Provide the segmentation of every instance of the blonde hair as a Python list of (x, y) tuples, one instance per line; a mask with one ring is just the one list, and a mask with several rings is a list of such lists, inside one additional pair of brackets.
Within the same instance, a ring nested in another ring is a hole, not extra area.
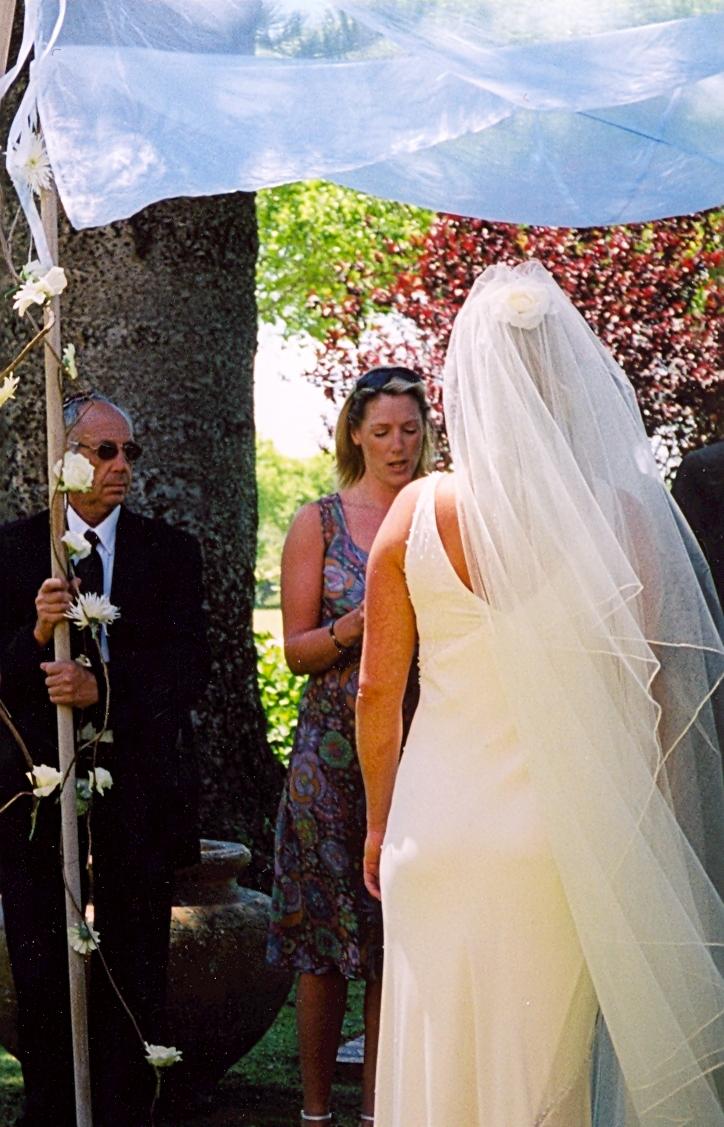
[(432, 432), (429, 420), (430, 407), (426, 397), (422, 381), (414, 382), (394, 373), (400, 369), (390, 368), (390, 379), (379, 388), (365, 387), (353, 389), (343, 404), (335, 429), (335, 448), (337, 475), (340, 488), (347, 488), (362, 478), (365, 471), (364, 455), (361, 447), (352, 441), (352, 432), (360, 426), (365, 416), (368, 404), (379, 395), (409, 395), (414, 399), (419, 409), (422, 423), (422, 441), (419, 459), (413, 477), (418, 479), (431, 471), (434, 453)]

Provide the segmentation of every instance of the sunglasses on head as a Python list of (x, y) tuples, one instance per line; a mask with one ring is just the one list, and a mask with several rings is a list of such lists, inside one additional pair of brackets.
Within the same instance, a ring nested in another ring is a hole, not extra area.
[(422, 383), (422, 377), (412, 370), (402, 367), (379, 367), (368, 371), (357, 380), (354, 391), (369, 390), (379, 391), (394, 379), (399, 379), (411, 385)]
[(129, 441), (119, 444), (111, 440), (106, 440), (95, 446), (78, 442), (71, 442), (70, 446), (74, 453), (79, 449), (88, 449), (95, 453), (101, 461), (110, 461), (117, 457), (120, 449), (128, 463), (134, 463), (142, 455), (142, 448), (135, 441)]

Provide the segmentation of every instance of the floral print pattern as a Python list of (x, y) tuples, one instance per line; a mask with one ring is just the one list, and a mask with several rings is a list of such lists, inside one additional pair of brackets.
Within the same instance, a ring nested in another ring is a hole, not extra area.
[[(267, 955), (270, 963), (316, 974), (337, 967), (346, 978), (374, 977), (381, 965), (382, 925), (380, 905), (365, 890), (362, 878), (362, 857), (365, 831), (365, 805), (363, 784), (354, 744), (355, 705), (358, 683), (360, 646), (356, 646), (324, 673), (310, 676), (301, 701), (293, 751), (279, 809), (276, 831), (275, 874)], [(318, 501), (325, 545), (324, 578), (320, 625), (326, 625), (359, 605), (364, 596), (367, 556), (349, 536), (339, 493)]]

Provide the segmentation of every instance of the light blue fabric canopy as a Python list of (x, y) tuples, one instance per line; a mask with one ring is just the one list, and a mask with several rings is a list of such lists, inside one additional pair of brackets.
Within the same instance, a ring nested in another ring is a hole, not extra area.
[(374, 194), (441, 210), (505, 221), (580, 226), (639, 221), (701, 210), (724, 202), (724, 9), (721, 4), (683, 0), (365, 0), (329, 5), (317, 0), (71, 0), (27, 0), (27, 14), (36, 48), (30, 90), (10, 138), (18, 139), (35, 100), (64, 209), (77, 228), (123, 219), (158, 199), (256, 189), (305, 178), (325, 178)]

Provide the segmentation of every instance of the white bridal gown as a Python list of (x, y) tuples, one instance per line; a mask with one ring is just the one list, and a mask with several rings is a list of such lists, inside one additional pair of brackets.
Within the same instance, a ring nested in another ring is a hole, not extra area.
[(406, 573), (420, 636), (421, 697), (398, 773), (382, 856), (381, 878), (385, 933), (382, 1017), (377, 1076), (376, 1127), (582, 1127), (589, 1126), (589, 1062), (596, 1001), (527, 770), (525, 747), (519, 744), (497, 674), (490, 633), (491, 608), (465, 587), (452, 568), (436, 529), (435, 477), (428, 479), (419, 498), (406, 553)]

